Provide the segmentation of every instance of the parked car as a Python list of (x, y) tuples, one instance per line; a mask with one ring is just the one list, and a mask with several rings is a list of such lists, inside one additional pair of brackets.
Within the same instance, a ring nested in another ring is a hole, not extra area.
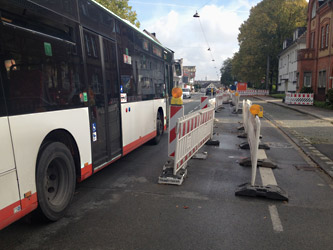
[[(206, 94), (207, 96), (211, 96), (212, 92), (212, 88), (207, 88), (206, 90)], [(216, 93), (216, 89), (214, 87), (213, 89), (213, 95), (217, 94)]]
[(182, 89), (183, 95), (183, 99), (187, 98), (191, 98), (191, 96), (190, 89), (184, 88), (186, 89)]

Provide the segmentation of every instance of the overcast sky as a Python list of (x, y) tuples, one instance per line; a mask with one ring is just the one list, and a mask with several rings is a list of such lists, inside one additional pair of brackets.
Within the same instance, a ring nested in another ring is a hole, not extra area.
[[(175, 59), (184, 58), (184, 65), (192, 66), (196, 66), (197, 71), (196, 80), (217, 80), (220, 76), (219, 70), (223, 62), (226, 58), (231, 57), (239, 49), (237, 38), (240, 25), (248, 18), (250, 9), (257, 4), (260, 0), (199, 0), (129, 0), (129, 4), (137, 13), (141, 25), (140, 29), (145, 29), (151, 32), (155, 32), (161, 43), (175, 52)], [(192, 17), (197, 10), (200, 17), (198, 18)], [(209, 47), (212, 51), (207, 51)]]

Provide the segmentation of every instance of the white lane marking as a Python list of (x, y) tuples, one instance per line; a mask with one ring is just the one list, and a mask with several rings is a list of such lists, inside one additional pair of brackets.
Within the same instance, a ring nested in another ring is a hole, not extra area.
[(283, 232), (283, 227), (278, 213), (277, 209), (275, 205), (269, 205), (269, 210), (273, 227), (274, 231), (279, 232)]
[(261, 149), (258, 149), (257, 155), (257, 159), (259, 160), (263, 160), (267, 159), (267, 154), (266, 156), (265, 150)]
[(262, 185), (265, 186), (269, 185), (273, 185), (277, 186), (277, 183), (275, 177), (271, 168), (265, 168), (259, 167), (259, 170), (262, 181)]
[(333, 165), (333, 162), (326, 162), (326, 164), (331, 165)]

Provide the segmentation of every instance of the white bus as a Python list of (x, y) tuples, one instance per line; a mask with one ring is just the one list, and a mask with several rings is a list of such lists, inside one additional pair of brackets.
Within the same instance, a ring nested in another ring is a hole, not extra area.
[(0, 166), (0, 230), (37, 208), (47, 220), (55, 221), (63, 216), (74, 194), (76, 182), (80, 182), (150, 140), (157, 143), (166, 128), (167, 96), (171, 93), (173, 52), (162, 45), (148, 33), (142, 32), (92, 0), (0, 0), (0, 11), (1, 15), (0, 32), (0, 154), (2, 162)]

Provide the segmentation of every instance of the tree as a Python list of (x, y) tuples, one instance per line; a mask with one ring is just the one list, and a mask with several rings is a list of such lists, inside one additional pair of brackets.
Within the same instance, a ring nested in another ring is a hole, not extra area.
[(220, 70), (222, 76), (221, 77), (221, 84), (224, 85), (228, 86), (232, 84), (233, 84), (234, 80), (232, 73), (232, 58), (227, 58), (227, 59), (223, 61), (223, 64)]
[(306, 26), (306, 18), (307, 4), (306, 0), (264, 0), (251, 9), (249, 18), (241, 25), (238, 40), (240, 46), (239, 50), (234, 56), (232, 62), (233, 67), (232, 72), (235, 77), (244, 81), (250, 81), (259, 85), (264, 78), (265, 80), (267, 60), (269, 60), (270, 64), (269, 79), (277, 81), (278, 75), (278, 56), (282, 49), (282, 45), (284, 40), (291, 37), (296, 28)]
[(137, 19), (137, 15), (136, 11), (132, 11), (132, 7), (128, 5), (128, 0), (95, 0), (99, 3), (120, 17), (127, 20), (139, 28), (140, 27), (140, 23)]

